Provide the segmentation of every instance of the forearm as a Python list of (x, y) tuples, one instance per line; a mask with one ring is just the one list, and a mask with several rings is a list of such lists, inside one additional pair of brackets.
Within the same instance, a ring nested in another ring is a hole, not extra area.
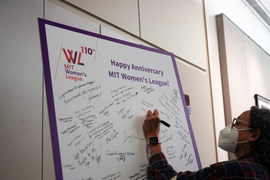
[(195, 179), (208, 179), (212, 177), (215, 177), (221, 174), (217, 168), (218, 167), (212, 168), (205, 168), (201, 170), (192, 172), (190, 171), (180, 172), (178, 173), (169, 165), (167, 160), (164, 154), (161, 152), (162, 153), (157, 153), (153, 155), (149, 158), (149, 162), (151, 166), (151, 173), (152, 177), (156, 177), (154, 178), (158, 180), (170, 179), (174, 177), (174, 178), (178, 180), (183, 179), (190, 179), (188, 180)]
[(156, 144), (158, 145), (149, 145), (150, 152), (151, 156), (155, 154), (163, 152), (162, 151), (161, 144)]
[(168, 163), (166, 159), (166, 158), (162, 152), (152, 155), (149, 159), (149, 162), (151, 166), (152, 172), (152, 177), (156, 177), (154, 178), (160, 180), (166, 179), (170, 179), (175, 176), (177, 175), (177, 171), (176, 173), (171, 166)]

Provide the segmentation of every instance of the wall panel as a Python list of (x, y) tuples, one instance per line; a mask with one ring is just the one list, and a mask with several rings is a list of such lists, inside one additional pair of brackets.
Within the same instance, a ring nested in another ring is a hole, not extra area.
[[(248, 93), (248, 83), (246, 77), (247, 77), (245, 57), (244, 50), (243, 35), (241, 31), (222, 14), (217, 16), (217, 24), (219, 45), (220, 61), (222, 80), (223, 96), (225, 112), (225, 117), (226, 125), (228, 125), (232, 122), (232, 118), (237, 117), (244, 110), (249, 108)], [(238, 102), (242, 102), (241, 103), (240, 107)]]
[(121, 28), (137, 36), (139, 36), (139, 26), (138, 5), (138, 1), (136, 0), (128, 0), (130, 1), (122, 0), (115, 0), (111, 1), (105, 0), (65, 0), (68, 2), (95, 16), (96, 16)]
[[(249, 108), (249, 96), (247, 76), (246, 62), (245, 58), (244, 35), (230, 20), (223, 16), (224, 27), (225, 35), (226, 56), (227, 64), (228, 78), (231, 106), (231, 111), (232, 117), (228, 116), (226, 120), (227, 124), (231, 122), (233, 117), (238, 117), (242, 111)], [(241, 101), (242, 106), (239, 106), (239, 101)]]
[(44, 15), (45, 13), (45, 19), (53, 21), (67, 25), (90, 31), (95, 33), (99, 33), (100, 32), (100, 28), (98, 24), (94, 23), (83, 17), (60, 6), (55, 3), (58, 1), (54, 0), (50, 1), (51, 0), (45, 0), (45, 10)]
[(270, 98), (270, 84), (269, 86), (270, 79), (268, 75), (270, 67), (270, 56), (265, 53), (261, 48), (250, 39), (246, 37), (244, 41), (245, 45), (245, 49), (247, 68), (247, 72), (248, 72), (247, 76), (249, 87), (249, 91), (250, 95), (249, 96), (249, 100), (251, 104), (255, 104), (254, 101), (255, 103), (254, 95), (257, 94), (261, 95), (261, 96)]
[(141, 34), (141, 38), (156, 45), (161, 48), (173, 53), (179, 57), (205, 70), (206, 70), (208, 65), (207, 57), (206, 36), (204, 20), (203, 1), (199, 0), (174, 0), (166, 1), (162, 0), (154, 1), (150, 1), (140, 0), (140, 12)]
[(194, 134), (200, 157), (202, 163), (202, 167), (209, 167), (210, 164), (217, 162), (216, 155), (216, 146), (214, 134), (214, 125), (213, 118), (212, 107), (209, 76), (208, 73), (194, 67), (188, 64), (178, 60), (177, 63), (179, 74), (183, 89), (183, 93), (190, 95), (190, 103), (192, 110), (190, 117), (191, 122)]
[(37, 17), (42, 17), (43, 4), (42, 0), (28, 1), (30, 0), (2, 0), (0, 7), (0, 95), (0, 157), (1, 161), (0, 166), (1, 171), (0, 175), (0, 179), (10, 179), (14, 180), (19, 179), (40, 179), (41, 176), (42, 146), (42, 66), (41, 55), (37, 21)]

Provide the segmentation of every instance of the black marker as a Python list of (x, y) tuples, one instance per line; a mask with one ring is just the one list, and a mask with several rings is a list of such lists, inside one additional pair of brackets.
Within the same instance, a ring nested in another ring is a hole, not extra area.
[(162, 120), (160, 120), (160, 124), (161, 123), (166, 126), (169, 127), (171, 127), (169, 126), (171, 125), (166, 122)]

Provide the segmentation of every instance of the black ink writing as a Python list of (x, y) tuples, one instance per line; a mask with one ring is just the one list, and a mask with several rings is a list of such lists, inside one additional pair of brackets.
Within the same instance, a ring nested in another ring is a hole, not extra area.
[(141, 86), (142, 91), (148, 94), (152, 92), (154, 92), (154, 87), (153, 89), (151, 85), (150, 87), (145, 86)]
[(88, 131), (88, 135), (90, 138), (99, 139), (103, 138), (104, 136), (108, 134), (113, 127), (113, 125), (114, 124), (110, 123), (110, 121), (107, 121), (103, 123), (98, 126), (93, 128), (92, 130)]
[(61, 134), (70, 134), (74, 132), (81, 127), (79, 126), (78, 126), (75, 124), (71, 126), (62, 131), (61, 130)]
[(132, 140), (138, 140), (141, 141), (146, 139), (144, 138), (140, 138), (133, 135), (127, 136), (126, 134), (126, 130), (124, 130), (124, 143), (128, 142), (131, 143), (134, 141)]
[(115, 173), (112, 173), (104, 177), (101, 177), (101, 180), (113, 180), (117, 179), (121, 177), (121, 173), (119, 172)]

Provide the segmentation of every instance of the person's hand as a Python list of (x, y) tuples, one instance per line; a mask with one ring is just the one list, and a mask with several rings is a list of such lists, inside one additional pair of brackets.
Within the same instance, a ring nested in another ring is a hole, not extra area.
[(146, 134), (147, 138), (154, 137), (159, 137), (160, 124), (159, 113), (157, 109), (156, 108), (152, 114), (152, 112), (150, 109), (147, 113), (146, 119), (144, 121), (144, 130)]

